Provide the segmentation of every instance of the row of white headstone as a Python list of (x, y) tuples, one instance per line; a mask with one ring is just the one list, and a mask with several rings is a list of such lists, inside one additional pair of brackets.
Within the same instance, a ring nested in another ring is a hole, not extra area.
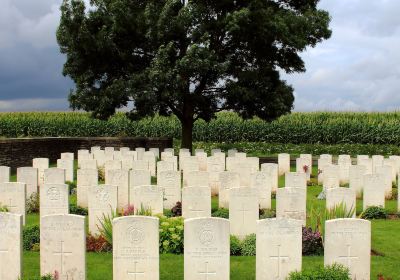
[[(113, 280), (159, 280), (159, 218), (140, 216), (130, 216), (113, 219)], [(184, 221), (184, 280), (230, 280), (230, 224), (228, 220), (217, 218), (195, 218)], [(40, 271), (42, 275), (58, 273), (60, 279), (86, 279), (86, 255), (85, 220), (83, 216), (71, 215), (48, 215), (41, 218), (40, 251)], [(290, 272), (302, 270), (302, 223), (297, 220), (280, 218), (259, 220), (256, 227), (256, 280), (284, 280)], [(363, 280), (370, 280), (371, 226), (370, 221), (358, 219), (338, 219), (327, 221), (325, 227), (325, 242), (324, 261), (325, 265), (339, 263), (350, 269), (352, 279)], [(22, 215), (8, 213), (0, 213), (0, 279), (5, 280), (16, 280), (22, 276)]]

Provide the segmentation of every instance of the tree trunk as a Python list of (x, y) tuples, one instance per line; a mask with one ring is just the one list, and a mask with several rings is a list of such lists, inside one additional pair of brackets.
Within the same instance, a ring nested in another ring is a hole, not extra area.
[(194, 123), (192, 118), (189, 119), (181, 121), (182, 129), (182, 137), (181, 148), (186, 148), (192, 151), (192, 142), (193, 138), (192, 134), (193, 130), (193, 125)]

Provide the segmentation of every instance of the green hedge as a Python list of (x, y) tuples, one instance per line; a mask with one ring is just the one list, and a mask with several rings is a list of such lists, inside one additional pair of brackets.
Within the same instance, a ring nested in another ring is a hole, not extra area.
[[(387, 144), (400, 145), (400, 113), (396, 112), (388, 113), (295, 113), (284, 116), (275, 121), (269, 123), (256, 118), (244, 121), (234, 113), (223, 112), (218, 114), (217, 118), (208, 123), (201, 121), (197, 121), (194, 128), (194, 140), (209, 142), (268, 142), (272, 143), (339, 144), (347, 143), (370, 144)], [(88, 113), (0, 113), (0, 136), (6, 137), (51, 136), (121, 136), (168, 137), (181, 138), (180, 124), (176, 117), (160, 117), (148, 118), (135, 122), (130, 121), (124, 114), (120, 113), (105, 121), (91, 119)]]

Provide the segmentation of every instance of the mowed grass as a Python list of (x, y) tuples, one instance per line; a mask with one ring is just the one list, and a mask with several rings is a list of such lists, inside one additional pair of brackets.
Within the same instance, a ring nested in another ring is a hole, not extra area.
[[(371, 257), (371, 279), (378, 279), (378, 275), (383, 275), (385, 279), (400, 280), (400, 220), (377, 220), (372, 222), (372, 249), (376, 255)], [(87, 253), (87, 280), (112, 280), (112, 253)], [(178, 255), (162, 254), (160, 257), (160, 280), (182, 280), (184, 273), (184, 260), (183, 255)], [(255, 257), (235, 257), (231, 256), (231, 275), (230, 279), (239, 280), (255, 280)], [(23, 260), (24, 280), (28, 280), (34, 277), (38, 277), (40, 273), (40, 254), (37, 252), (24, 252)], [(321, 186), (316, 185), (308, 187), (307, 200), (307, 210), (309, 214), (310, 208), (324, 209), (325, 205), (325, 200), (318, 200), (317, 197), (322, 190)], [(323, 264), (323, 256), (303, 257), (303, 270), (309, 270)], [(389, 213), (397, 213), (397, 203), (393, 200), (386, 200), (386, 208)], [(39, 224), (39, 215), (30, 213), (27, 217), (27, 225)], [(218, 208), (218, 197), (212, 197), (212, 204), (213, 209)], [(362, 200), (357, 200), (357, 214), (360, 214), (362, 210)], [(279, 177), (279, 187), (284, 187), (284, 177)], [(272, 198), (272, 208), (275, 210), (276, 200)], [(76, 196), (71, 196), (71, 202), (75, 202)], [(315, 167), (312, 174), (316, 174), (317, 171)]]

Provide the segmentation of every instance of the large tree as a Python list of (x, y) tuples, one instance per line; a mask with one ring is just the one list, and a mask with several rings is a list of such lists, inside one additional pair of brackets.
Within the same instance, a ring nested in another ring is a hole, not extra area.
[(313, 46), (332, 35), (329, 29), (330, 15), (317, 7), (319, 0), (118, 0), (91, 0), (91, 6), (87, 8), (82, 0), (64, 0), (61, 9), (61, 20), (57, 33), (57, 37), (61, 50), (67, 57), (63, 73), (72, 78), (76, 85), (69, 97), (72, 108), (90, 111), (95, 118), (106, 119), (118, 109), (131, 104), (132, 110), (127, 114), (134, 119), (156, 114), (177, 116), (182, 124), (182, 147), (191, 148), (193, 124), (198, 119), (210, 120), (220, 110), (234, 110), (246, 119), (256, 116), (266, 120), (272, 120), (291, 111), (294, 101), (293, 88), (280, 78), (280, 70), (289, 73), (305, 71), (304, 63), (299, 54), (308, 47)]

